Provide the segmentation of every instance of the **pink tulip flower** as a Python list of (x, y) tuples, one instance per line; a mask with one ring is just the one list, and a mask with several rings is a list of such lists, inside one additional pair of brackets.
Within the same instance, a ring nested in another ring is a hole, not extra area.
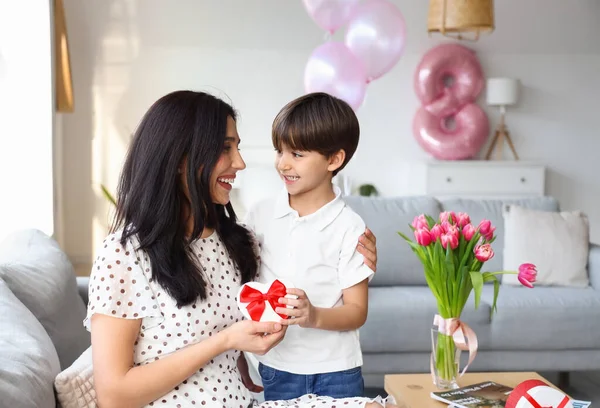
[(457, 219), (456, 214), (452, 211), (448, 211), (450, 212), (445, 211), (445, 212), (440, 213), (440, 223), (449, 222), (450, 219), (453, 225), (457, 223)]
[(415, 217), (412, 223), (413, 228), (418, 229), (424, 229), (429, 230), (429, 228), (427, 220), (424, 214)]
[(454, 235), (458, 235), (458, 227), (455, 225), (454, 225), (447, 221), (446, 221), (441, 224), (441, 227), (444, 233), (449, 233)]
[(441, 235), (441, 244), (444, 249), (446, 249), (449, 244), (452, 250), (453, 248), (453, 250), (457, 248), (459, 244), (458, 234), (448, 233), (446, 233)]
[(431, 234), (427, 229), (423, 228), (419, 229), (416, 229), (414, 232), (415, 238), (418, 244), (423, 246), (427, 246), (431, 244), (432, 240), (432, 238)]
[(472, 239), (476, 232), (476, 230), (474, 226), (472, 224), (468, 223), (462, 229), (462, 233), (466, 241), (470, 241)]
[(463, 228), (468, 224), (471, 222), (470, 218), (468, 214), (463, 212), (459, 212), (457, 215), (457, 223), (459, 227)]
[(521, 284), (529, 288), (533, 288), (534, 286), (533, 284), (536, 280), (537, 272), (536, 265), (529, 263), (525, 263), (519, 266), (518, 280)]
[(492, 226), (491, 221), (483, 219), (480, 223), (478, 227), (480, 233), (486, 241), (490, 241), (493, 238), (496, 227)]
[(432, 236), (432, 240), (435, 241), (441, 237), (444, 233), (444, 231), (442, 227), (438, 224), (436, 224), (431, 228), (430, 232)]
[(481, 262), (485, 262), (489, 260), (494, 256), (494, 252), (492, 249), (490, 244), (485, 244), (481, 245), (477, 245), (474, 250), (475, 256), (477, 260)]

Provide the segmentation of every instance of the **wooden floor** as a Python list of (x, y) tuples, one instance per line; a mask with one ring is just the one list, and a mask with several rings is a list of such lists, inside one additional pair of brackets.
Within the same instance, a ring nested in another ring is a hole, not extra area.
[[(586, 372), (574, 372), (570, 374), (570, 386), (564, 390), (575, 399), (588, 401), (600, 405), (600, 371), (588, 371)], [(374, 397), (378, 395), (386, 395), (382, 385), (382, 388), (368, 388), (364, 391), (367, 397)], [(552, 372), (539, 372), (543, 377), (555, 384), (558, 384), (558, 373)]]

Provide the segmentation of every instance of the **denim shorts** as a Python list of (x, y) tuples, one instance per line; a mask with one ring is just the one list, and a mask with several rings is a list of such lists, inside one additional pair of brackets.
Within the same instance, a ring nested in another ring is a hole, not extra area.
[(264, 389), (264, 397), (266, 401), (287, 400), (297, 398), (307, 394), (315, 394), (319, 396), (326, 396), (334, 398), (339, 398), (362, 397), (364, 393), (364, 382), (361, 367), (358, 367), (343, 371), (319, 374), (304, 375), (285, 372), (264, 365), (260, 362), (259, 367), (259, 371)]

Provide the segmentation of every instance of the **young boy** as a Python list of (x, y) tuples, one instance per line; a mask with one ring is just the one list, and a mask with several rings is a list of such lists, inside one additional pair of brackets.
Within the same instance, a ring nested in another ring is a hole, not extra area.
[(323, 93), (313, 93), (301, 97), (287, 104), (275, 118), (272, 130), (272, 139), (276, 152), (275, 166), (286, 186), (279, 196), (257, 203), (247, 214), (246, 225), (254, 231), (261, 245), (261, 265), (259, 281), (266, 283), (278, 278), (292, 283), (295, 288), (288, 290), (288, 294), (295, 295), (297, 299), (281, 299), (280, 302), (294, 308), (278, 308), (277, 312), (291, 316), (281, 322), (289, 326), (283, 341), (264, 356), (257, 356), (266, 400), (287, 400), (310, 393), (337, 398), (363, 396), (364, 384), (361, 370), (362, 360), (358, 330), (367, 319), (368, 282), (374, 273), (363, 261), (363, 257), (356, 249), (357, 242), (366, 229), (360, 216), (350, 209), (341, 198), (339, 189), (332, 184), (332, 178), (347, 165), (357, 148), (360, 133), (358, 119), (350, 106), (342, 100)]

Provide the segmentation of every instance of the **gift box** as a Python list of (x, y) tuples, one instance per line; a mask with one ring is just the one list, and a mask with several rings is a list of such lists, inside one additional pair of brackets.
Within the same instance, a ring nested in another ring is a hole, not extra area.
[(275, 312), (276, 307), (283, 307), (292, 308), (294, 307), (279, 303), (279, 298), (296, 298), (295, 296), (287, 294), (287, 288), (293, 287), (289, 282), (276, 279), (270, 283), (249, 282), (241, 286), (236, 297), (238, 307), (246, 319), (263, 322), (278, 322), (289, 317), (284, 314), (279, 314)]

